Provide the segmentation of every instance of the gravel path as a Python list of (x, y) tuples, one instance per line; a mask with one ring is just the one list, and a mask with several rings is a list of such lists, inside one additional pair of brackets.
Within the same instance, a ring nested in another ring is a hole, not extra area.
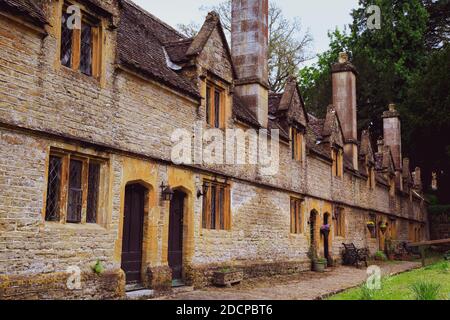
[[(365, 282), (367, 278), (366, 268), (359, 269), (351, 267), (341, 266), (329, 270), (322, 274), (311, 272), (306, 272), (296, 275), (267, 277), (255, 279), (247, 280), (240, 284), (231, 288), (217, 288), (213, 287), (191, 292), (182, 293), (172, 296), (159, 298), (159, 299), (176, 300), (310, 300), (321, 299), (330, 295), (359, 285)], [(419, 268), (421, 265), (415, 262), (396, 262), (390, 263), (380, 264), (383, 275), (389, 275), (401, 273), (412, 269)]]

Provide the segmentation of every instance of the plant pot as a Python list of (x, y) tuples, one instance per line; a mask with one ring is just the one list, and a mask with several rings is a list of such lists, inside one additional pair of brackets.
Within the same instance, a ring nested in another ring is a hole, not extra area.
[(380, 225), (380, 229), (383, 234), (385, 234), (385, 233), (387, 229), (387, 227), (381, 227)]
[(327, 263), (326, 261), (313, 261), (312, 266), (313, 271), (316, 272), (322, 273), (326, 271), (325, 270)]
[(368, 230), (372, 233), (375, 229), (375, 226), (373, 225), (367, 225)]
[(220, 271), (214, 272), (213, 279), (213, 281), (214, 285), (219, 286), (224, 286), (231, 287), (231, 285), (240, 283), (243, 279), (244, 273), (243, 275), (243, 271), (237, 270), (232, 270), (228, 271)]

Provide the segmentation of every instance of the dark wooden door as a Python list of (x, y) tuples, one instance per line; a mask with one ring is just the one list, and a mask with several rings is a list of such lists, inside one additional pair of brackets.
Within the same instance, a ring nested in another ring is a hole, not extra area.
[(170, 206), (169, 238), (168, 255), (168, 259), (169, 265), (172, 271), (172, 276), (173, 280), (182, 280), (183, 276), (183, 220), (184, 206), (185, 194), (181, 192), (175, 192), (172, 200)]
[(144, 210), (146, 189), (139, 185), (131, 185), (126, 187), (125, 196), (124, 221), (122, 252), (122, 268), (126, 274), (126, 283), (137, 283), (141, 282), (142, 254)]

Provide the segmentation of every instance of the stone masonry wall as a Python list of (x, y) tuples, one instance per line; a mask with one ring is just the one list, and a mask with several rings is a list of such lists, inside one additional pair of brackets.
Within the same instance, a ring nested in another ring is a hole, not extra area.
[[(303, 163), (292, 161), (289, 144), (281, 143), (279, 173), (274, 176), (262, 176), (255, 167), (224, 166), (183, 168), (167, 165), (172, 147), (171, 132), (182, 127), (192, 132), (195, 121), (205, 121), (205, 110), (195, 102), (158, 84), (118, 68), (115, 64), (115, 31), (105, 30), (104, 73), (99, 81), (81, 75), (59, 65), (57, 16), (53, 18), (46, 37), (0, 15), (0, 298), (28, 297), (35, 298), (113, 298), (123, 295), (123, 278), (120, 274), (121, 236), (124, 188), (128, 181), (144, 181), (149, 188), (149, 211), (146, 216), (145, 259), (143, 268), (148, 274), (150, 286), (158, 286), (167, 282), (167, 251), (168, 207), (160, 203), (159, 184), (166, 182), (189, 191), (189, 218), (187, 222), (186, 275), (198, 286), (208, 284), (213, 270), (221, 266), (233, 265), (243, 267), (247, 277), (276, 273), (295, 272), (309, 268), (307, 253), (311, 243), (308, 221), (312, 210), (316, 210), (321, 222), (325, 213), (333, 214), (333, 207), (337, 202), (346, 211), (346, 235), (343, 239), (331, 236), (333, 256), (338, 260), (341, 242), (350, 242), (376, 250), (377, 242), (369, 237), (365, 223), (370, 213), (395, 215), (390, 206), (388, 188), (379, 185), (373, 190), (368, 189), (366, 180), (346, 173), (343, 178), (333, 178), (330, 163), (309, 153)], [(44, 222), (47, 164), (50, 146), (103, 156), (108, 159), (110, 188), (105, 225), (63, 225)], [(203, 176), (216, 175), (204, 169), (211, 169), (220, 175), (231, 177), (232, 231), (201, 230), (202, 199), (195, 197)], [(69, 293), (61, 286), (67, 267), (79, 265), (91, 290)], [(290, 196), (304, 196), (303, 235), (290, 235)], [(89, 267), (98, 260), (104, 261), (107, 272), (103, 277), (95, 278)], [(420, 219), (425, 207), (415, 200), (411, 206), (415, 219)], [(204, 59), (203, 68), (220, 61)], [(217, 46), (218, 34), (214, 33), (213, 41), (206, 46)], [(207, 57), (218, 53), (209, 47)], [(241, 126), (230, 119), (230, 128)], [(319, 253), (324, 241), (318, 236)], [(221, 72), (232, 72), (225, 64)], [(412, 216), (406, 208), (403, 218)], [(98, 147), (86, 147), (86, 141)]]

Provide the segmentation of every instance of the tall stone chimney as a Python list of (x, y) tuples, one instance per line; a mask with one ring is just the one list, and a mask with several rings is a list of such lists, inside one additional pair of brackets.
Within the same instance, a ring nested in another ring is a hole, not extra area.
[(417, 166), (415, 170), (413, 173), (414, 187), (417, 191), (421, 192), (422, 190), (422, 186), (421, 169), (418, 167)]
[(268, 122), (268, 92), (269, 92), (268, 79), (268, 0), (232, 0), (232, 30), (231, 34), (232, 44), (232, 55), (238, 78), (235, 84), (236, 88), (235, 93), (241, 98), (243, 102), (253, 113), (262, 127), (267, 128)]
[(402, 159), (401, 132), (401, 128), (400, 115), (396, 108), (395, 104), (389, 104), (389, 110), (384, 112), (382, 117), (383, 119), (383, 130), (385, 145), (389, 146), (391, 150), (396, 171), (402, 171)]
[(347, 53), (340, 53), (339, 59), (338, 63), (332, 65), (332, 71), (333, 104), (337, 111), (343, 130), (345, 141), (344, 151), (346, 156), (351, 159), (355, 170), (358, 170), (358, 153), (357, 130), (357, 112), (356, 89), (356, 81), (357, 73), (356, 69), (349, 61)]

